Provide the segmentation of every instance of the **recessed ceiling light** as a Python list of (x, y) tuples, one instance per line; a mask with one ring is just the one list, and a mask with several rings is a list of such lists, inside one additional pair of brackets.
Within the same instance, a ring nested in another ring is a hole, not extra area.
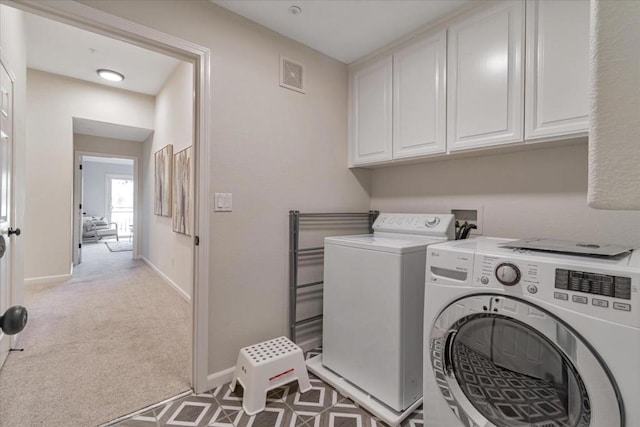
[(292, 15), (298, 15), (302, 13), (302, 8), (296, 5), (292, 5), (288, 10)]
[(109, 81), (118, 82), (123, 81), (125, 77), (124, 76), (123, 74), (111, 70), (103, 69), (99, 69), (98, 71), (97, 69), (97, 74), (102, 78)]

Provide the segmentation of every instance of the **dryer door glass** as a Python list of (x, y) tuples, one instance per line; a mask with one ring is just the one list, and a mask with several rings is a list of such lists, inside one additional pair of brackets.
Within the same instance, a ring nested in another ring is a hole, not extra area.
[(450, 343), (449, 362), (459, 386), (471, 404), (489, 421), (499, 427), (532, 426), (588, 426), (590, 422), (590, 401), (584, 384), (575, 368), (559, 349), (539, 333), (526, 325), (513, 319), (487, 313), (474, 316), (461, 325)]
[(447, 403), (464, 425), (508, 427), (620, 427), (625, 424), (623, 402), (613, 379), (601, 360), (576, 332), (554, 315), (528, 302), (509, 296), (490, 294), (476, 294), (453, 301), (439, 314), (430, 331), (430, 361), (437, 385)]

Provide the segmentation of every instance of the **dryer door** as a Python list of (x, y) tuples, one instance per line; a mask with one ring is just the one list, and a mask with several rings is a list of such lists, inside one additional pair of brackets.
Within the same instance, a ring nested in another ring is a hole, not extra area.
[(531, 427), (592, 427), (596, 426), (619, 427), (624, 423), (622, 402), (614, 381), (593, 350), (573, 329), (551, 314), (525, 301), (503, 295), (487, 294), (464, 297), (452, 303), (441, 312), (430, 332), (431, 365), (442, 395), (464, 426)]

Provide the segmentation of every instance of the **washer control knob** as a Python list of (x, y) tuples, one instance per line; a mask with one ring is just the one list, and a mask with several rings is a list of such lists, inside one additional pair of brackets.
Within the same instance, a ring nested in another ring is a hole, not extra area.
[(519, 268), (515, 265), (511, 263), (501, 263), (496, 267), (495, 272), (496, 277), (500, 283), (506, 286), (512, 286), (516, 284), (520, 281), (521, 275)]
[(436, 217), (426, 218), (425, 225), (428, 227), (433, 227), (439, 224), (440, 220), (440, 218)]

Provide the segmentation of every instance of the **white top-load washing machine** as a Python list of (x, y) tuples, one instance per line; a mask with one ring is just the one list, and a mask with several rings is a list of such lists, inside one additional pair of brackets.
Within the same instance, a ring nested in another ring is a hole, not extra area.
[[(491, 426), (506, 427), (535, 426), (608, 427), (640, 427), (640, 293), (640, 250), (628, 251), (612, 257), (582, 256), (504, 247), (514, 241), (507, 239), (480, 238), (434, 245), (428, 248), (425, 293), (424, 422), (429, 427)], [(597, 249), (597, 245), (577, 243), (575, 250)]]
[(381, 213), (373, 225), (374, 234), (325, 238), (323, 321), (323, 347), (322, 364), (326, 367), (396, 411), (402, 411), (422, 396), (422, 329), (425, 259), (427, 245), (454, 238), (454, 216), (446, 214), (403, 214)]

